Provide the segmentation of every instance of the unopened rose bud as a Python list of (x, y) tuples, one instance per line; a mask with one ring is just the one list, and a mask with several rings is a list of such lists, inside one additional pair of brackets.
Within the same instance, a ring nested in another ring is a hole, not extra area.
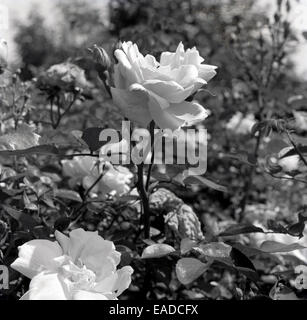
[(93, 55), (94, 61), (102, 66), (104, 70), (109, 70), (111, 67), (111, 60), (108, 54), (105, 50), (105, 49), (96, 45), (94, 45), (90, 50)]

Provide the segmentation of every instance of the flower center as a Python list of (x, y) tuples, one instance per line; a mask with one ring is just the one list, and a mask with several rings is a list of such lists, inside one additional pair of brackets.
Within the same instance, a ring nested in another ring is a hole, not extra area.
[(88, 290), (92, 288), (95, 284), (96, 277), (95, 273), (91, 270), (87, 269), (84, 265), (81, 267), (78, 266), (71, 261), (67, 261), (69, 262), (61, 266), (61, 270), (65, 278), (69, 280), (70, 281), (72, 286), (76, 289)]

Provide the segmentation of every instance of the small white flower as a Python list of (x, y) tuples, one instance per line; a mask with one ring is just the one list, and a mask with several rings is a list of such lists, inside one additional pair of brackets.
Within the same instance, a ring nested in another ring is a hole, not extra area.
[(237, 112), (229, 121), (226, 125), (226, 128), (233, 131), (238, 134), (246, 134), (250, 133), (253, 126), (256, 122), (253, 114), (249, 114), (244, 117), (242, 113), (241, 112)]
[[(95, 187), (91, 191), (91, 193), (99, 193), (103, 195), (111, 193), (111, 194), (120, 196), (130, 191), (130, 187), (129, 185), (133, 176), (133, 174), (127, 168), (120, 166), (115, 167), (108, 163), (104, 167), (104, 173), (102, 177)], [(79, 156), (74, 158), (71, 160), (62, 160), (63, 171), (64, 175), (71, 178), (71, 183), (73, 184), (80, 181), (86, 190), (92, 186), (99, 176), (100, 170), (97, 164), (97, 160), (92, 157), (88, 156)]]

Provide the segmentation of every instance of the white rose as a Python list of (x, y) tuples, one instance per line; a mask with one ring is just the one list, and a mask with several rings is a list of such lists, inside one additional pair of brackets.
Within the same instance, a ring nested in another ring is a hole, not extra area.
[(208, 112), (199, 104), (193, 101), (189, 102), (185, 100), (192, 95), (212, 78), (216, 75), (215, 66), (201, 64), (204, 60), (200, 55), (196, 48), (189, 49), (185, 51), (182, 42), (178, 46), (176, 52), (163, 52), (159, 62), (151, 55), (143, 56), (139, 51), (137, 45), (130, 42), (124, 42), (121, 49), (117, 49), (114, 54), (118, 61), (114, 68), (114, 85), (111, 89), (114, 102), (121, 110), (124, 115), (129, 119), (146, 127), (152, 119), (162, 129), (168, 128), (174, 130), (186, 125), (191, 125), (203, 120), (208, 116)]
[(12, 263), (11, 267), (31, 279), (29, 290), (20, 300), (116, 300), (119, 295), (130, 286), (133, 270), (130, 266), (126, 266), (118, 270), (116, 268), (120, 261), (120, 253), (116, 251), (113, 242), (105, 240), (99, 236), (97, 232), (87, 232), (82, 229), (77, 229), (70, 232), (70, 238), (57, 231), (55, 234), (57, 241), (53, 242), (48, 240), (32, 240), (19, 247), (19, 257)]

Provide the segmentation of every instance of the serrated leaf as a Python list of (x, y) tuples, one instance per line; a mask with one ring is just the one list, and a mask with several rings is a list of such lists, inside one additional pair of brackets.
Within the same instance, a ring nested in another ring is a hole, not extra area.
[(259, 227), (257, 227), (251, 224), (238, 224), (236, 225), (230, 226), (230, 227), (220, 234), (218, 235), (221, 236), (230, 236), (242, 234), (251, 233), (261, 232), (261, 233), (265, 232)]
[(192, 185), (194, 184), (201, 185), (199, 184), (204, 185), (215, 190), (223, 192), (228, 192), (228, 191), (227, 187), (221, 185), (214, 182), (213, 181), (201, 176), (189, 176), (184, 179), (183, 182), (186, 185)]
[(80, 202), (82, 202), (82, 200), (79, 194), (79, 193), (76, 192), (72, 190), (62, 189), (56, 189), (58, 190), (54, 190), (54, 197), (66, 199), (73, 201)]
[(176, 267), (176, 274), (178, 279), (182, 284), (186, 285), (192, 282), (201, 276), (208, 268), (209, 264), (205, 264), (198, 260), (199, 259), (191, 258), (182, 258), (177, 262)]
[(152, 244), (144, 249), (144, 250), (141, 257), (143, 259), (156, 258), (160, 258), (166, 256), (171, 253), (174, 252), (175, 252), (175, 250), (172, 246), (165, 244)]

